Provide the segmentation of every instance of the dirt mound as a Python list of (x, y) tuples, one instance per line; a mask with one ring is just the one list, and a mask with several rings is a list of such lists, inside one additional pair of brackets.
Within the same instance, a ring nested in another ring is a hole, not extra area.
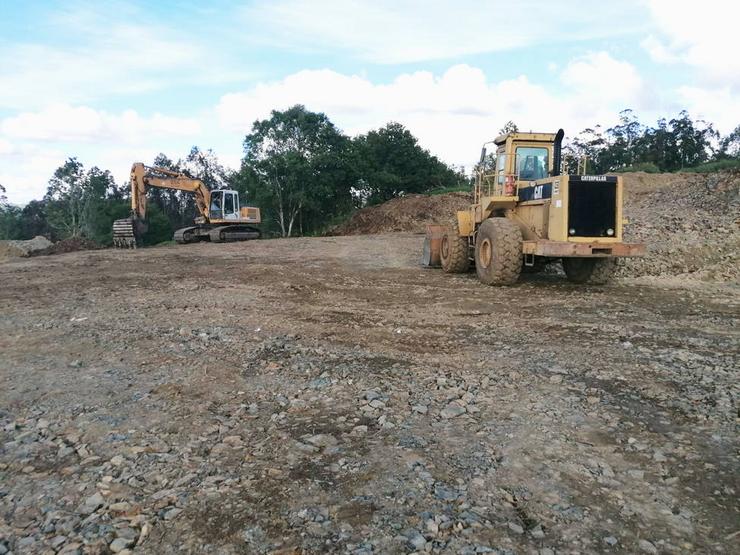
[(625, 260), (620, 270), (621, 276), (638, 276), (679, 275), (718, 281), (737, 281), (740, 277), (740, 172), (735, 170), (708, 174), (625, 174), (625, 216), (631, 221), (625, 230), (625, 240), (647, 243), (649, 253), (645, 258)]
[(380, 205), (372, 206), (359, 210), (346, 221), (329, 231), (326, 235), (358, 235), (391, 232), (409, 232), (424, 233), (428, 224), (441, 223), (449, 221), (455, 211), (463, 209), (470, 204), (470, 194), (461, 192), (438, 195), (412, 195), (393, 199)]
[(30, 240), (20, 241), (0, 241), (0, 260), (6, 260), (11, 258), (32, 256), (52, 246), (52, 242), (42, 236), (37, 236)]
[(102, 248), (99, 244), (92, 240), (80, 237), (75, 237), (62, 240), (50, 245), (45, 249), (34, 252), (33, 255), (49, 255), (80, 251), (85, 250), (93, 250)]

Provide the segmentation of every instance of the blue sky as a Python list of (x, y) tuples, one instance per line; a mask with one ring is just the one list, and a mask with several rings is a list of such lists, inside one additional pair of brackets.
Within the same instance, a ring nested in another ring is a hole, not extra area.
[(51, 173), (69, 156), (77, 156), (86, 165), (109, 169), (123, 182), (133, 161), (150, 161), (161, 151), (173, 158), (183, 157), (193, 145), (214, 150), (228, 166), (238, 166), (242, 140), (254, 121), (298, 102), (325, 113), (348, 134), (361, 133), (394, 120), (404, 124), (435, 154), (454, 165), (472, 165), (481, 143), (491, 138), (508, 119), (522, 128), (551, 131), (563, 126), (569, 136), (592, 124), (611, 125), (622, 108), (634, 108), (645, 123), (686, 109), (715, 123), (725, 134), (740, 123), (740, 59), (733, 39), (740, 11), (735, 0), (706, 0), (700, 4), (681, 0), (563, 1), (421, 1), (297, 0), (188, 2), (1, 0), (0, 7), (0, 178), (11, 201), (20, 204), (42, 196)]

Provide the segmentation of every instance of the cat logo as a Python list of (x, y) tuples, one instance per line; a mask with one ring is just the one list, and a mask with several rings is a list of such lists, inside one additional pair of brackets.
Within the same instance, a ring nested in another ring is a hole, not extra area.
[(543, 198), (543, 191), (544, 187), (543, 185), (539, 185), (534, 187), (533, 195), (533, 199), (538, 200)]

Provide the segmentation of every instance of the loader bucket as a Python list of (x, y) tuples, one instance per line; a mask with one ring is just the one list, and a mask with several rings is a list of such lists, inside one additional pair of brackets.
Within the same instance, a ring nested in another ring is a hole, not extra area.
[(445, 228), (443, 225), (428, 225), (423, 247), (422, 260), (422, 266), (429, 267), (441, 267), (440, 256), (440, 251), (441, 241)]

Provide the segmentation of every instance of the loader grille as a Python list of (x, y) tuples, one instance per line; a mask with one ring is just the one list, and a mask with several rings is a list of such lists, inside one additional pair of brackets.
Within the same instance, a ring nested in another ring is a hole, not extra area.
[(616, 220), (617, 208), (616, 204), (617, 188), (617, 178), (610, 176), (595, 176), (602, 179), (596, 182), (592, 176), (572, 176), (569, 180), (568, 213), (568, 222), (569, 236), (580, 237), (609, 237), (607, 230), (612, 229), (613, 233), (617, 229)]

